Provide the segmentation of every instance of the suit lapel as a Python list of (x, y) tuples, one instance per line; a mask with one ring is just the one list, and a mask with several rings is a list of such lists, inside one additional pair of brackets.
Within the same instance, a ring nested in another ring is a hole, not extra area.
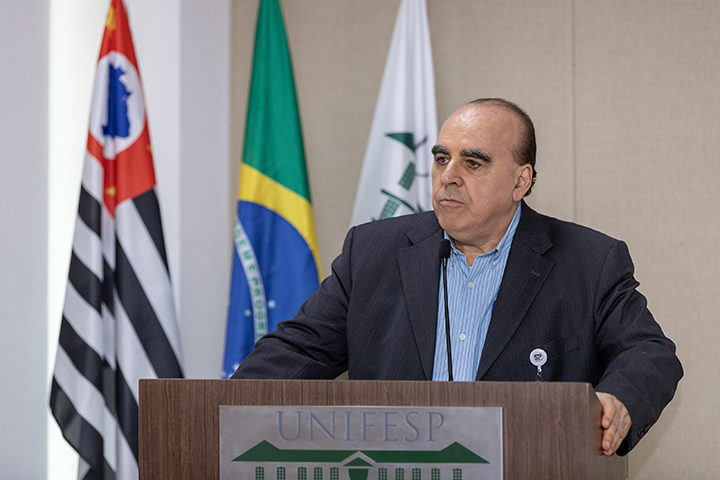
[(520, 222), (514, 237), (488, 330), (477, 373), (476, 379), (481, 380), (504, 349), (512, 337), (551, 269), (554, 263), (541, 255), (553, 246), (547, 228), (540, 215), (531, 209), (523, 202)]
[(397, 255), (402, 287), (409, 319), (415, 340), (420, 353), (423, 370), (427, 379), (432, 380), (435, 346), (440, 272), (440, 263), (438, 255), (439, 240), (444, 236), (433, 214), (433, 222), (424, 222), (406, 234), (412, 246), (398, 250)]

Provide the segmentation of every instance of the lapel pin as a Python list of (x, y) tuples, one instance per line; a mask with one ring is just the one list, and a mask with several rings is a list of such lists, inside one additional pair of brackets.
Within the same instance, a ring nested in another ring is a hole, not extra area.
[(542, 373), (542, 366), (546, 364), (547, 358), (547, 353), (542, 349), (538, 348), (533, 350), (530, 354), (530, 361), (533, 365), (537, 367), (537, 374), (536, 381), (540, 381)]

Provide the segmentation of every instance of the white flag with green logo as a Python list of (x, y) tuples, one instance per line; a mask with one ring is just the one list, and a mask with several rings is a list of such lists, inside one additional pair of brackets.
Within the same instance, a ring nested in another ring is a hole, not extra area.
[(431, 187), (430, 170), (432, 163), (431, 149), (437, 137), (437, 125), (433, 63), (425, 0), (402, 0), (396, 21), (365, 154), (351, 221), (351, 225), (431, 209)]

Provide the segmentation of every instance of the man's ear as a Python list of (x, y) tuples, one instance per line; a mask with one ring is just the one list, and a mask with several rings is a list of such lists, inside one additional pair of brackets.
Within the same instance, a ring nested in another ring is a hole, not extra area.
[(513, 200), (517, 202), (521, 200), (525, 195), (532, 185), (533, 168), (529, 163), (519, 166), (517, 172), (517, 180), (516, 185), (513, 192)]

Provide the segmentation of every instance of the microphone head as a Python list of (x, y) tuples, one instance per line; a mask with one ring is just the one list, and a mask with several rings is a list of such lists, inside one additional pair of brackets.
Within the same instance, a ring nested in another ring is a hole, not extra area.
[(449, 240), (444, 238), (440, 240), (439, 247), (439, 257), (442, 259), (446, 259), (450, 257), (451, 251), (451, 244)]

